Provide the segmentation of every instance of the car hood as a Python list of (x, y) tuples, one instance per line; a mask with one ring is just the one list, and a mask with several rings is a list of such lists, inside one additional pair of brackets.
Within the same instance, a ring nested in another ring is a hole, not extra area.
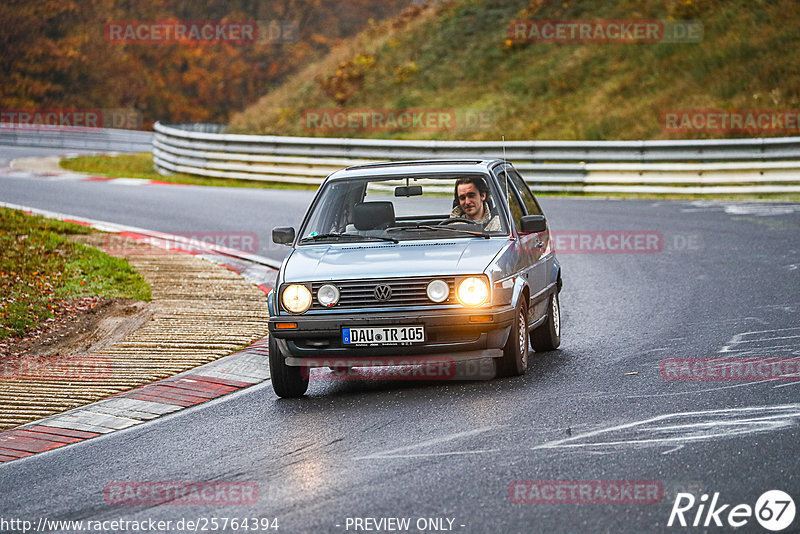
[(427, 241), (402, 241), (398, 244), (374, 242), (362, 243), (341, 243), (308, 245), (297, 247), (286, 260), (284, 266), (284, 278), (286, 282), (344, 279), (474, 274), (483, 273), (492, 260), (508, 241), (504, 238), (481, 239), (483, 238)]

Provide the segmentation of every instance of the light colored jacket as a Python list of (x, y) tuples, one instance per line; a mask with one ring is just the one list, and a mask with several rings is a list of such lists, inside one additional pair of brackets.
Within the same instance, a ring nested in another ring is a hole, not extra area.
[[(493, 217), (487, 208), (484, 205), (485, 209), (483, 218), (474, 221), (483, 225), (485, 231), (501, 231), (502, 228), (498, 214)], [(452, 218), (467, 218), (465, 213), (459, 204), (452, 209), (450, 216)]]

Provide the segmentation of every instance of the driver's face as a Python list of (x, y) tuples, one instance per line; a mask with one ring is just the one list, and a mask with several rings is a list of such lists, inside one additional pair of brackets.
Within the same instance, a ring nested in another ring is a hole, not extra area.
[(475, 184), (469, 183), (465, 184), (459, 184), (457, 188), (458, 201), (467, 218), (475, 220), (483, 217), (484, 213), (484, 206), (485, 194), (480, 194)]

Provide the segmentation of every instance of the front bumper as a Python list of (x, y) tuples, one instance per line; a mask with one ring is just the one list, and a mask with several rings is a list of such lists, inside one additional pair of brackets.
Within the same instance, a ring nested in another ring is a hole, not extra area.
[[(281, 351), (287, 357), (286, 364), (297, 366), (314, 365), (310, 359), (367, 360), (374, 362), (395, 360), (399, 357), (435, 358), (439, 355), (446, 359), (466, 360), (501, 356), (514, 318), (514, 309), (509, 306), (475, 309), (447, 309), (416, 311), (400, 311), (365, 313), (331, 313), (298, 316), (284, 315), (271, 317), (269, 321), (270, 335), (274, 337)], [(342, 344), (342, 327), (355, 327), (401, 326), (420, 325), (425, 326), (425, 342), (411, 345), (396, 345), (351, 346)], [(297, 329), (277, 329), (276, 323), (297, 323)]]

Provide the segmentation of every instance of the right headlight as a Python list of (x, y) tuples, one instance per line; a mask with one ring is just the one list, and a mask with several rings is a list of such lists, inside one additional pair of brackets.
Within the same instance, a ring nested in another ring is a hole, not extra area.
[(467, 277), (459, 282), (456, 293), (458, 300), (464, 305), (473, 307), (481, 305), (489, 299), (489, 288), (487, 283), (482, 277)]
[(318, 289), (317, 294), (317, 300), (322, 306), (329, 307), (333, 306), (338, 303), (340, 297), (340, 293), (337, 287), (331, 284), (325, 284)]
[(312, 301), (312, 296), (310, 291), (305, 285), (299, 284), (292, 284), (285, 287), (281, 296), (281, 301), (284, 308), (291, 313), (302, 314), (310, 308)]

